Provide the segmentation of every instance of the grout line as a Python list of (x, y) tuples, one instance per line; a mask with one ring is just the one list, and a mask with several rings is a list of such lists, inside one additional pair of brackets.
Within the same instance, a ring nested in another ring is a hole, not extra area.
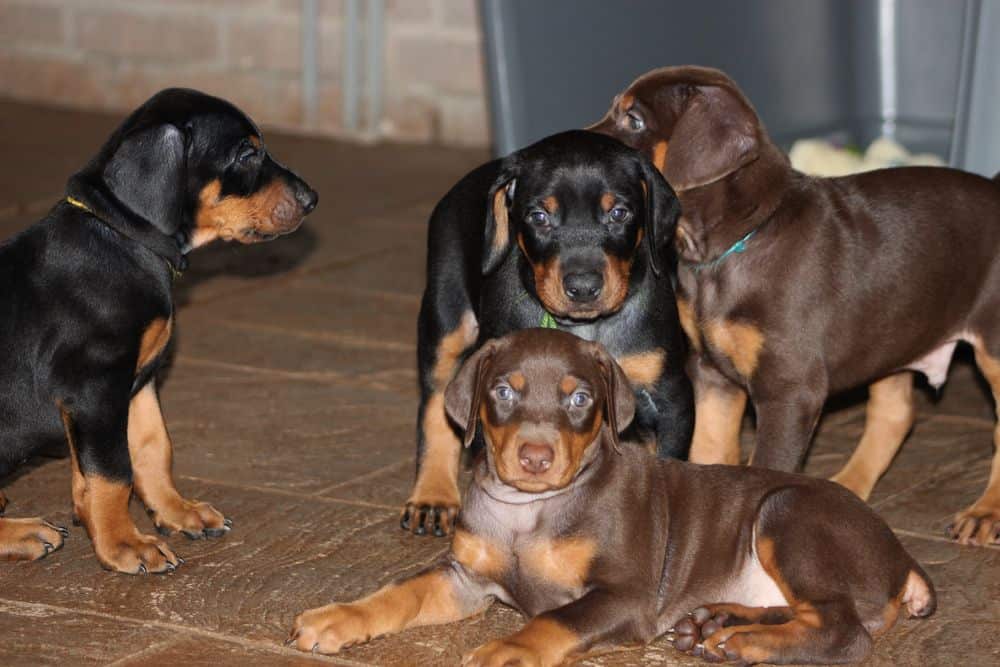
[(368, 667), (367, 663), (362, 663), (333, 656), (324, 656), (308, 653), (263, 640), (256, 640), (164, 621), (140, 619), (86, 609), (82, 609), (44, 603), (30, 602), (0, 597), (1, 602), (30, 609), (66, 613), (74, 615), (83, 615), (143, 626), (169, 630), (241, 646), (265, 651), (269, 653), (306, 658), (351, 667)]
[(982, 546), (962, 545), (953, 539), (946, 537), (904, 529), (892, 528), (893, 532), (899, 535), (927, 540), (930, 541), (947, 543), (959, 547), (974, 549), (981, 549), (985, 548), (989, 549), (1000, 550), (1000, 545), (988, 545)]
[(141, 650), (115, 660), (109, 663), (106, 663), (105, 667), (115, 667), (126, 664), (131, 661), (145, 657), (156, 653), (164, 649), (182, 642), (184, 639), (175, 637), (154, 643)]
[(339, 482), (329, 487), (317, 492), (313, 495), (322, 496), (339, 488), (361, 481), (368, 480), (395, 469), (405, 466), (413, 466), (414, 462), (408, 459), (404, 459), (381, 467), (350, 479)]
[(214, 485), (226, 488), (234, 488), (258, 493), (284, 496), (313, 502), (320, 501), (379, 509), (396, 512), (400, 508), (394, 505), (388, 505), (360, 500), (327, 497), (275, 488), (227, 482), (203, 477), (187, 475), (178, 475), (179, 478), (200, 483)]
[(875, 502), (869, 503), (871, 508), (875, 510), (879, 508), (883, 508), (886, 504), (923, 486), (934, 482), (966, 467), (973, 461), (979, 460), (982, 454), (974, 454), (955, 462), (938, 467), (937, 471), (911, 485)]
[(354, 380), (344, 374), (333, 371), (291, 371), (217, 361), (184, 355), (179, 355), (174, 359), (175, 363), (184, 364), (199, 367), (204, 367), (248, 373), (266, 375), (286, 379), (319, 382), (327, 382), (339, 380)]
[(416, 343), (392, 341), (379, 341), (362, 335), (340, 334), (327, 331), (319, 331), (303, 329), (291, 329), (284, 327), (230, 319), (207, 317), (207, 321), (214, 322), (242, 330), (285, 335), (303, 339), (334, 343), (342, 346), (383, 351), (416, 352)]

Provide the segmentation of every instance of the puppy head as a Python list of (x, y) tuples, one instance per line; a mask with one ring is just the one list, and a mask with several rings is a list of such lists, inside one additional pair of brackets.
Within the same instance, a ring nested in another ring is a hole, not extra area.
[(237, 108), (223, 100), (189, 89), (168, 89), (156, 94), (129, 116), (117, 130), (88, 168), (123, 207), (169, 236), (182, 236), (188, 249), (219, 238), (247, 243), (268, 240), (296, 229), (317, 204), (317, 195), (305, 182), (270, 156), (257, 125)]
[(470, 444), (476, 431), (477, 421), (481, 421), (487, 446), (487, 462), (500, 481), (521, 491), (537, 493), (564, 488), (572, 482), (605, 441), (617, 450), (619, 433), (633, 420), (635, 408), (633, 391), (622, 370), (603, 347), (558, 330), (528, 329), (488, 342), (467, 360), (445, 391), (445, 403), (448, 414), (465, 432), (465, 445)]
[(484, 274), (494, 270), (516, 243), (531, 269), (526, 274), (526, 288), (535, 293), (546, 309), (558, 318), (589, 320), (617, 312), (629, 294), (629, 280), (643, 244), (652, 270), (658, 272), (679, 215), (679, 204), (673, 192), (657, 171), (638, 153), (613, 139), (584, 131), (570, 131), (550, 137), (507, 157), (489, 193), (483, 268)]
[(647, 155), (678, 193), (722, 180), (756, 159), (764, 131), (755, 110), (733, 81), (721, 71), (702, 67), (686, 66), (661, 68), (644, 74), (617, 96), (605, 117), (589, 129), (615, 137)]

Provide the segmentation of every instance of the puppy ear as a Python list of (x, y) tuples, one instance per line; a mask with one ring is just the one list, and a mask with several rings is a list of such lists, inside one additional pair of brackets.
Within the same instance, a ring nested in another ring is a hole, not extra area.
[(479, 409), (482, 398), (483, 383), (496, 349), (496, 341), (492, 340), (487, 342), (466, 360), (456, 375), (447, 386), (444, 397), (446, 413), (464, 432), (463, 444), (467, 448), (475, 437)]
[(684, 110), (671, 133), (664, 175), (669, 183), (678, 191), (690, 189), (717, 181), (755, 160), (759, 154), (757, 134), (760, 123), (754, 110), (741, 94), (725, 86), (693, 86)]
[(639, 157), (642, 175), (642, 183), (646, 198), (644, 234), (651, 267), (656, 276), (661, 275), (662, 269), (660, 265), (674, 237), (681, 210), (680, 202), (674, 191), (653, 164), (644, 158)]
[(504, 169), (489, 191), (488, 207), (484, 232), (484, 240), (482, 266), (482, 274), (487, 275), (496, 269), (506, 256), (512, 245), (511, 235), (512, 231), (509, 216), (509, 212), (513, 201), (516, 184), (516, 178), (510, 169)]
[(618, 437), (631, 423), (635, 414), (635, 397), (630, 382), (619, 365), (601, 344), (593, 343), (593, 353), (601, 370), (604, 383), (605, 405), (605, 411), (613, 446), (620, 453), (619, 441)]
[(186, 142), (184, 133), (174, 125), (162, 124), (136, 131), (125, 136), (104, 167), (102, 178), (111, 192), (124, 206), (137, 215), (150, 222), (164, 234), (173, 235), (181, 225), (186, 194)]

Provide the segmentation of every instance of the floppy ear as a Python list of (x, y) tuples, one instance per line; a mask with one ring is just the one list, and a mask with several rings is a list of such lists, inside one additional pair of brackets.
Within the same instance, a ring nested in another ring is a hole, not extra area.
[(181, 130), (170, 124), (161, 124), (137, 131), (125, 136), (104, 167), (102, 177), (112, 194), (126, 207), (137, 215), (150, 222), (166, 235), (173, 235), (180, 226), (186, 194), (186, 165), (185, 136)]
[(719, 180), (756, 159), (758, 152), (757, 132), (760, 122), (755, 112), (739, 93), (723, 86), (695, 86), (684, 110), (671, 133), (664, 175), (677, 192), (709, 184)]
[(631, 424), (635, 414), (635, 396), (630, 383), (620, 366), (601, 344), (594, 343), (592, 349), (594, 355), (601, 370), (604, 383), (605, 405), (605, 413), (612, 439), (612, 443), (616, 451), (620, 452), (618, 436)]
[(510, 169), (504, 169), (489, 191), (488, 207), (484, 232), (484, 240), (482, 266), (482, 274), (487, 275), (497, 268), (506, 256), (512, 245), (509, 211), (513, 201), (516, 184), (516, 178)]
[(681, 210), (681, 205), (674, 191), (653, 164), (644, 158), (640, 157), (642, 176), (642, 182), (646, 197), (645, 224), (644, 233), (651, 267), (656, 277), (661, 274), (661, 261), (674, 236)]
[(446, 388), (444, 397), (446, 413), (465, 432), (463, 441), (465, 448), (470, 445), (475, 435), (485, 376), (492, 362), (492, 358), (496, 348), (496, 341), (492, 340), (487, 342), (466, 360), (456, 375)]

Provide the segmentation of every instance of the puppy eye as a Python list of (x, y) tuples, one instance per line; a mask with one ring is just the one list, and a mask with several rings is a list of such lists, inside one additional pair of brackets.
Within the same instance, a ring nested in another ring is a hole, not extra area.
[(631, 213), (626, 207), (616, 206), (609, 212), (609, 216), (612, 221), (619, 223), (625, 222), (631, 217)]
[(582, 408), (590, 404), (591, 398), (589, 394), (583, 391), (577, 391), (572, 394), (570, 398), (570, 402), (573, 407)]
[(541, 210), (532, 210), (527, 217), (527, 221), (531, 224), (537, 226), (544, 226), (549, 224), (549, 217), (547, 213)]
[(643, 118), (636, 111), (632, 110), (627, 113), (625, 121), (629, 129), (633, 131), (640, 131), (645, 129), (645, 123)]
[(495, 395), (498, 400), (506, 402), (512, 400), (514, 397), (514, 392), (508, 385), (502, 384), (497, 386), (494, 390)]

